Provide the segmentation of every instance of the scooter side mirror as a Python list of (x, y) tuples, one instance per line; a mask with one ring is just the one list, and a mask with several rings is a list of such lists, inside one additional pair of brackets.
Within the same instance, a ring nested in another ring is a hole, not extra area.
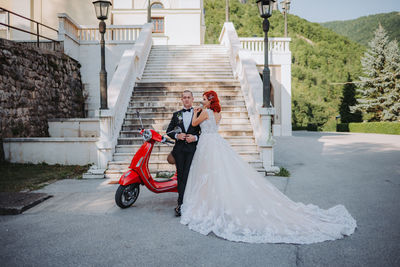
[(166, 134), (175, 133), (177, 134), (182, 133), (182, 129), (178, 126), (177, 126), (171, 131), (166, 133)]
[(173, 131), (178, 134), (181, 133), (182, 133), (182, 129), (178, 126), (176, 126)]
[(138, 110), (137, 109), (136, 114), (140, 121), (141, 127), (141, 129), (145, 129), (144, 128), (140, 114)]

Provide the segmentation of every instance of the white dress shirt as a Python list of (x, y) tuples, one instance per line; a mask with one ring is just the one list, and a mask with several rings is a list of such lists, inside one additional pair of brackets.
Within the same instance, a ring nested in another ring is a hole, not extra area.
[(183, 114), (183, 123), (185, 128), (185, 132), (187, 132), (190, 125), (192, 121), (193, 111), (193, 107), (192, 109), (191, 107), (190, 112), (182, 112)]
[[(187, 132), (190, 125), (191, 125), (192, 121), (193, 111), (194, 113), (193, 108), (190, 108), (190, 112), (182, 112), (182, 118), (185, 130), (185, 132)], [(197, 138), (199, 137), (195, 136), (196, 141), (199, 139)], [(177, 139), (177, 133), (175, 136), (175, 139)]]

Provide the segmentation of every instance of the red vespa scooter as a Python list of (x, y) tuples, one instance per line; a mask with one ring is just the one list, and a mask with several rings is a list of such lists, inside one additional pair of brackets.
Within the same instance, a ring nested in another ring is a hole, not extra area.
[[(148, 164), (153, 147), (156, 142), (175, 144), (174, 142), (169, 140), (152, 129), (144, 129), (139, 112), (137, 112), (142, 128), (140, 129), (140, 134), (142, 135), (145, 142), (134, 155), (128, 170), (121, 176), (119, 182), (120, 186), (118, 188), (115, 195), (116, 204), (121, 208), (127, 208), (134, 204), (139, 195), (140, 189), (139, 185), (144, 185), (151, 191), (155, 193), (173, 192), (177, 192), (177, 178), (176, 174), (168, 180), (164, 181), (155, 181), (152, 177), (149, 170)], [(171, 132), (179, 133), (183, 131), (178, 127)]]

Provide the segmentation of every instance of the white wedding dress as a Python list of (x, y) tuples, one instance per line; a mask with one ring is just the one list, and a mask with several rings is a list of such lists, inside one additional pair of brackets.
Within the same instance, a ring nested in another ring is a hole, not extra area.
[(201, 123), (201, 134), (191, 166), (185, 191), (182, 209), (181, 223), (187, 225), (191, 229), (205, 235), (212, 233), (227, 240), (254, 243), (284, 243), (307, 244), (338, 239), (353, 233), (356, 227), (356, 222), (343, 205), (338, 205), (327, 210), (323, 210), (314, 205), (293, 202), (243, 160), (231, 147), (227, 141), (218, 134), (218, 128), (212, 110), (207, 109), (210, 118)]

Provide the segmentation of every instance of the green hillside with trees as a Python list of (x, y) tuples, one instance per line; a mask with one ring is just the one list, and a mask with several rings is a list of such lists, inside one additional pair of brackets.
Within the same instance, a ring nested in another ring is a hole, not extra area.
[[(326, 130), (335, 130), (335, 117), (339, 114), (343, 85), (348, 80), (349, 76), (354, 80), (358, 79), (361, 73), (360, 59), (366, 48), (324, 27), (317, 23), (313, 23), (294, 15), (288, 15), (288, 35), (292, 40), (290, 46), (292, 54), (292, 122), (294, 129), (304, 128), (308, 126)], [(230, 19), (234, 24), (239, 37), (263, 37), (262, 20), (259, 16), (255, 1), (242, 4), (238, 1), (230, 0)], [(225, 18), (225, 0), (205, 0), (206, 38), (206, 43), (217, 43)], [(283, 37), (284, 29), (284, 16), (276, 10), (270, 20), (269, 37)]]
[(375, 30), (378, 28), (379, 24), (386, 30), (390, 41), (395, 39), (400, 40), (400, 12), (392, 12), (390, 13), (385, 13), (361, 17), (353, 20), (340, 21), (336, 21), (321, 23), (321, 25), (330, 29), (341, 35), (346, 36), (350, 39), (362, 45), (367, 46), (369, 42), (373, 39)]

